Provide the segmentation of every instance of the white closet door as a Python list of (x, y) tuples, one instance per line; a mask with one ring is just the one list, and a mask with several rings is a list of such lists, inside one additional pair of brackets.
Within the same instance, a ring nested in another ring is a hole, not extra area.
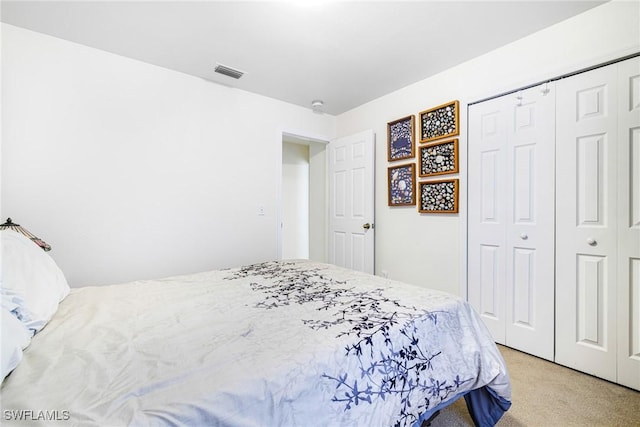
[(520, 92), (515, 103), (513, 97), (507, 103), (511, 123), (508, 129), (507, 164), (507, 196), (508, 200), (506, 254), (507, 275), (506, 280), (507, 321), (506, 326), (507, 345), (549, 360), (554, 359), (554, 223), (555, 205), (554, 200), (555, 126), (555, 84), (550, 84)]
[(554, 332), (553, 317), (554, 285), (553, 265), (554, 259), (554, 173), (554, 92), (552, 83), (474, 105), (469, 108), (469, 233), (469, 252), (468, 297), (491, 331), (496, 341), (549, 360), (553, 360)]
[(618, 76), (620, 91), (618, 110), (619, 135), (620, 139), (617, 164), (619, 197), (618, 202), (618, 296), (617, 316), (618, 332), (618, 383), (640, 390), (640, 57), (619, 63)]
[(495, 341), (501, 344), (506, 344), (505, 312), (506, 242), (506, 176), (507, 117), (505, 101), (501, 98), (469, 106), (468, 173), (468, 201), (469, 205), (468, 224), (468, 300), (479, 314), (490, 331)]
[(556, 362), (616, 382), (616, 323), (617, 215), (616, 211), (617, 135), (617, 67), (612, 65), (564, 79), (557, 83), (556, 198), (557, 210), (556, 223)]

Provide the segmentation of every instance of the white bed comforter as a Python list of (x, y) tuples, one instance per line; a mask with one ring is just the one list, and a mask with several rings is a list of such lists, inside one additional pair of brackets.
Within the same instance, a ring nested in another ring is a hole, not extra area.
[(2, 424), (27, 425), (31, 422), (43, 424), (113, 426), (189, 425), (196, 426), (410, 426), (435, 407), (470, 390), (488, 385), (501, 399), (510, 400), (510, 384), (503, 360), (485, 327), (467, 303), (451, 295), (317, 263), (294, 261), (259, 264), (240, 268), (120, 285), (73, 289), (49, 324), (33, 338), (20, 365), (1, 385)]

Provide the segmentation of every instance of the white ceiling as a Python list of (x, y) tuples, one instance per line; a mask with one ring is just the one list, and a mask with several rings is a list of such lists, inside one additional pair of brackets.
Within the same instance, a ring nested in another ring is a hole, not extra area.
[[(325, 113), (338, 114), (485, 53), (603, 3), (603, 1), (409, 1), (344, 2), (332, 1), (247, 2), (243, 1), (123, 1), (3, 1), (0, 12), (4, 22), (249, 91), (310, 108), (312, 99), (322, 99)], [(216, 74), (213, 70), (217, 62), (247, 72), (239, 81)]]

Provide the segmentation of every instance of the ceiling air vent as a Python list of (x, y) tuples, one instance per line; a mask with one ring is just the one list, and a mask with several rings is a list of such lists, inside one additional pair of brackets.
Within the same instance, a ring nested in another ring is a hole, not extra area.
[(240, 71), (224, 65), (218, 64), (215, 67), (214, 71), (217, 73), (230, 77), (237, 79), (241, 78), (244, 74), (244, 72)]

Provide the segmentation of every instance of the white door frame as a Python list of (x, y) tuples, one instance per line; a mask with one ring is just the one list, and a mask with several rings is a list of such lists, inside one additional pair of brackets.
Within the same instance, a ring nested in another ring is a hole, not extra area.
[[(277, 131), (276, 138), (276, 200), (275, 215), (276, 243), (276, 260), (282, 259), (282, 231), (283, 203), (282, 190), (283, 186), (282, 179), (283, 166), (282, 161), (282, 152), (283, 138), (286, 136), (292, 136), (296, 138), (313, 142), (328, 144), (331, 138), (324, 135), (297, 129), (286, 129), (282, 128)], [(325, 191), (324, 199), (326, 203), (328, 197)], [(326, 210), (328, 213), (328, 206), (325, 202)], [(325, 254), (328, 250), (325, 244)]]

